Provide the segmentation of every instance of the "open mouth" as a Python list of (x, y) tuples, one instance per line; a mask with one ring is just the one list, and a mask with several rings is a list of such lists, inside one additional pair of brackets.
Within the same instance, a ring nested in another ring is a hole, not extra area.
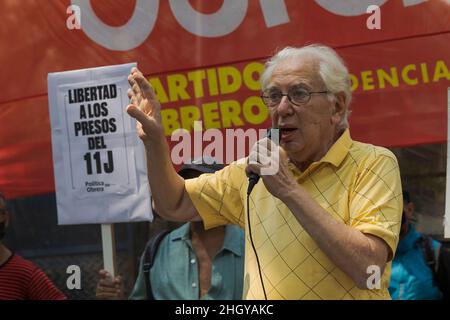
[(283, 141), (285, 141), (293, 137), (294, 134), (297, 129), (298, 128), (279, 128), (280, 138)]
[(280, 128), (279, 131), (282, 134), (287, 134), (296, 130), (296, 128)]

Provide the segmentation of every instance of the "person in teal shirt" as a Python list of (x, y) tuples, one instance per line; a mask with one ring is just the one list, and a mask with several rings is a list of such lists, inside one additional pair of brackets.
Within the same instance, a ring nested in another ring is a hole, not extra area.
[[(159, 244), (150, 273), (151, 292), (154, 299), (159, 300), (194, 300), (198, 299), (211, 300), (242, 300), (243, 288), (244, 260), (245, 243), (244, 232), (241, 228), (233, 225), (221, 226), (205, 230), (202, 221), (192, 221), (183, 225), (167, 234)], [(120, 276), (114, 279), (104, 270), (100, 270), (100, 279), (97, 285), (96, 295), (97, 299), (123, 299), (122, 280)], [(222, 168), (222, 165), (214, 164), (208, 164), (202, 159), (183, 166), (178, 173), (186, 179), (196, 177), (203, 173), (212, 173)], [(132, 292), (128, 298), (134, 300), (142, 300), (148, 297), (143, 269), (144, 253), (140, 261), (139, 272)]]
[[(241, 229), (235, 226), (229, 225), (222, 230), (216, 228), (205, 231), (212, 233), (204, 237), (210, 240), (215, 237), (221, 238), (219, 233), (224, 232), (223, 244), (212, 259), (211, 264), (201, 260), (208, 260), (206, 252), (201, 253), (202, 249), (196, 248), (194, 238), (199, 236), (196, 230), (203, 229), (203, 222), (190, 222), (169, 233), (162, 241), (156, 254), (154, 264), (150, 271), (153, 297), (157, 300), (171, 300), (175, 299), (182, 300), (210, 299), (219, 300), (242, 300), (244, 257), (244, 236)], [(129, 299), (146, 299), (146, 290), (141, 258), (140, 271), (133, 290)]]
[[(441, 299), (441, 292), (434, 282), (433, 272), (427, 264), (421, 240), (423, 235), (417, 231), (410, 223), (409, 220), (412, 216), (414, 210), (414, 206), (410, 199), (409, 192), (403, 192), (404, 202), (404, 206), (400, 236), (400, 240), (393, 260), (389, 290), (392, 299), (397, 300), (428, 300)], [(431, 246), (436, 258), (438, 255), (440, 242), (433, 240)]]

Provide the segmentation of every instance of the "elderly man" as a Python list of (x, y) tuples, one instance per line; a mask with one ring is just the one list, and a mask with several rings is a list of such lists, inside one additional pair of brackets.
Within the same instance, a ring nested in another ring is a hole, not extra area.
[[(244, 287), (244, 299), (390, 299), (388, 289), (391, 261), (397, 245), (402, 209), (402, 197), (399, 170), (395, 155), (383, 148), (354, 141), (350, 137), (347, 119), (351, 95), (348, 71), (339, 56), (329, 47), (312, 45), (301, 48), (285, 48), (268, 61), (261, 79), (262, 97), (270, 112), (273, 127), (280, 129), (280, 146), (271, 152), (279, 152), (279, 171), (274, 175), (263, 175), (251, 194), (249, 216), (245, 213), (247, 173), (261, 173), (264, 163), (233, 163), (217, 173), (185, 181), (177, 175), (171, 163), (161, 121), (160, 106), (150, 85), (137, 69), (133, 69), (129, 77), (131, 88), (128, 93), (131, 102), (126, 111), (138, 121), (138, 133), (146, 148), (149, 178), (157, 211), (167, 219), (183, 221), (202, 219), (207, 228), (230, 223), (238, 224), (246, 229), (246, 245)], [(255, 154), (268, 147), (267, 139), (258, 140), (259, 148), (253, 148), (250, 159), (264, 159), (264, 154)]]

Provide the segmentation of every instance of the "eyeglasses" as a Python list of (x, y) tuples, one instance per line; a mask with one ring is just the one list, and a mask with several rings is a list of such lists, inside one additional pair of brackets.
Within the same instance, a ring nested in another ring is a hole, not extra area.
[(306, 105), (310, 100), (312, 94), (320, 94), (329, 93), (329, 91), (317, 91), (315, 92), (307, 90), (303, 87), (294, 86), (289, 89), (287, 94), (283, 93), (277, 88), (271, 88), (262, 92), (261, 97), (263, 101), (267, 107), (272, 108), (278, 106), (282, 100), (283, 96), (287, 96), (289, 102), (297, 106)]

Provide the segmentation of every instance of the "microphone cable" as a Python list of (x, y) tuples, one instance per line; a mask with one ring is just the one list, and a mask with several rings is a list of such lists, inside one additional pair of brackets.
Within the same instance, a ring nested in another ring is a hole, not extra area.
[[(256, 258), (260, 280), (262, 287), (264, 295), (264, 299), (267, 300), (267, 296), (264, 283), (263, 281), (261, 268), (258, 255), (254, 244), (251, 229), (250, 212), (250, 208), (249, 204), (250, 200), (250, 195), (254, 187), (258, 182), (260, 178), (260, 176), (255, 173), (251, 173), (249, 176), (249, 182), (247, 192), (247, 221), (248, 225), (250, 242), (254, 253)], [(267, 131), (267, 136), (270, 140), (272, 137), (272, 132), (270, 128)]]
[[(260, 280), (262, 287), (264, 295), (264, 299), (267, 300), (267, 297), (262, 275), (259, 259), (253, 240), (252, 235), (251, 229), (250, 212), (249, 202), (250, 198), (251, 189), (249, 188), (248, 187), (247, 196), (247, 219), (249, 232), (249, 236), (252, 248), (256, 258), (258, 269)], [(249, 186), (250, 188), (250, 183)]]

